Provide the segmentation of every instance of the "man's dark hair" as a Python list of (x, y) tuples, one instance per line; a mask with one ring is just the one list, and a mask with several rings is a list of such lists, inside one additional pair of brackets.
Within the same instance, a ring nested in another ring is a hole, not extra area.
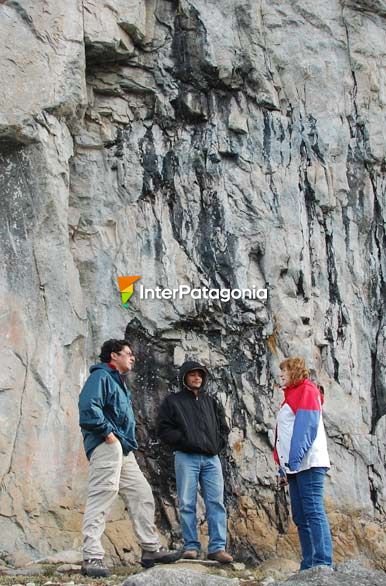
[(109, 363), (111, 360), (111, 352), (118, 353), (126, 346), (132, 349), (128, 341), (124, 340), (111, 339), (104, 342), (101, 348), (101, 351), (99, 357), (102, 363)]

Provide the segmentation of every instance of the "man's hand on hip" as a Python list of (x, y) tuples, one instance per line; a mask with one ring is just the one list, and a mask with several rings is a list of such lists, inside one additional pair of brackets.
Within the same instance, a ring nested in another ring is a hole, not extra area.
[(117, 437), (115, 436), (113, 432), (112, 432), (107, 436), (105, 438), (105, 442), (109, 444), (113, 443), (118, 441)]

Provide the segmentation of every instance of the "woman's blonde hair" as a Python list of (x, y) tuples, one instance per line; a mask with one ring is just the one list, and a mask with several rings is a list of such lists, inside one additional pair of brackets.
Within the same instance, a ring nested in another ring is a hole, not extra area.
[(293, 385), (297, 384), (301, 382), (309, 376), (309, 370), (306, 368), (304, 359), (300, 357), (293, 357), (283, 360), (280, 364), (280, 369), (288, 371), (290, 378), (289, 384)]

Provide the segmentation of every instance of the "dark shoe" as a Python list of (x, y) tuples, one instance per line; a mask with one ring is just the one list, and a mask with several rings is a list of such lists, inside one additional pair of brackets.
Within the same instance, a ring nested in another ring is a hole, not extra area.
[(174, 562), (181, 558), (182, 552), (181, 550), (168, 550), (162, 547), (155, 551), (143, 551), (141, 559), (141, 563), (142, 567), (147, 568), (153, 567), (156, 564), (161, 563), (165, 564)]
[(182, 559), (193, 560), (197, 559), (198, 557), (198, 551), (194, 549), (190, 550), (185, 550), (182, 555)]
[(224, 550), (220, 550), (215, 552), (211, 553), (208, 554), (208, 559), (216, 561), (222, 564), (225, 564), (233, 562), (233, 557), (225, 551)]
[(81, 568), (81, 574), (86, 576), (98, 578), (99, 577), (106, 577), (110, 575), (110, 572), (103, 562), (103, 559), (91, 558), (83, 561)]

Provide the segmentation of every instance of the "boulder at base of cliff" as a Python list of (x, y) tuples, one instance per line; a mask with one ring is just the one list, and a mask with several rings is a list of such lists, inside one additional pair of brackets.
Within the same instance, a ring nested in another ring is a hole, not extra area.
[(351, 560), (337, 566), (335, 570), (325, 566), (316, 567), (300, 572), (281, 582), (277, 582), (271, 586), (351, 586), (355, 584), (362, 586), (386, 586), (386, 573), (381, 571), (374, 570), (363, 567), (359, 561)]
[(169, 586), (179, 586), (182, 584), (185, 586), (239, 586), (241, 582), (236, 578), (228, 578), (199, 573), (193, 570), (168, 568), (154, 568), (140, 574), (129, 577), (121, 586), (163, 586), (166, 584)]

